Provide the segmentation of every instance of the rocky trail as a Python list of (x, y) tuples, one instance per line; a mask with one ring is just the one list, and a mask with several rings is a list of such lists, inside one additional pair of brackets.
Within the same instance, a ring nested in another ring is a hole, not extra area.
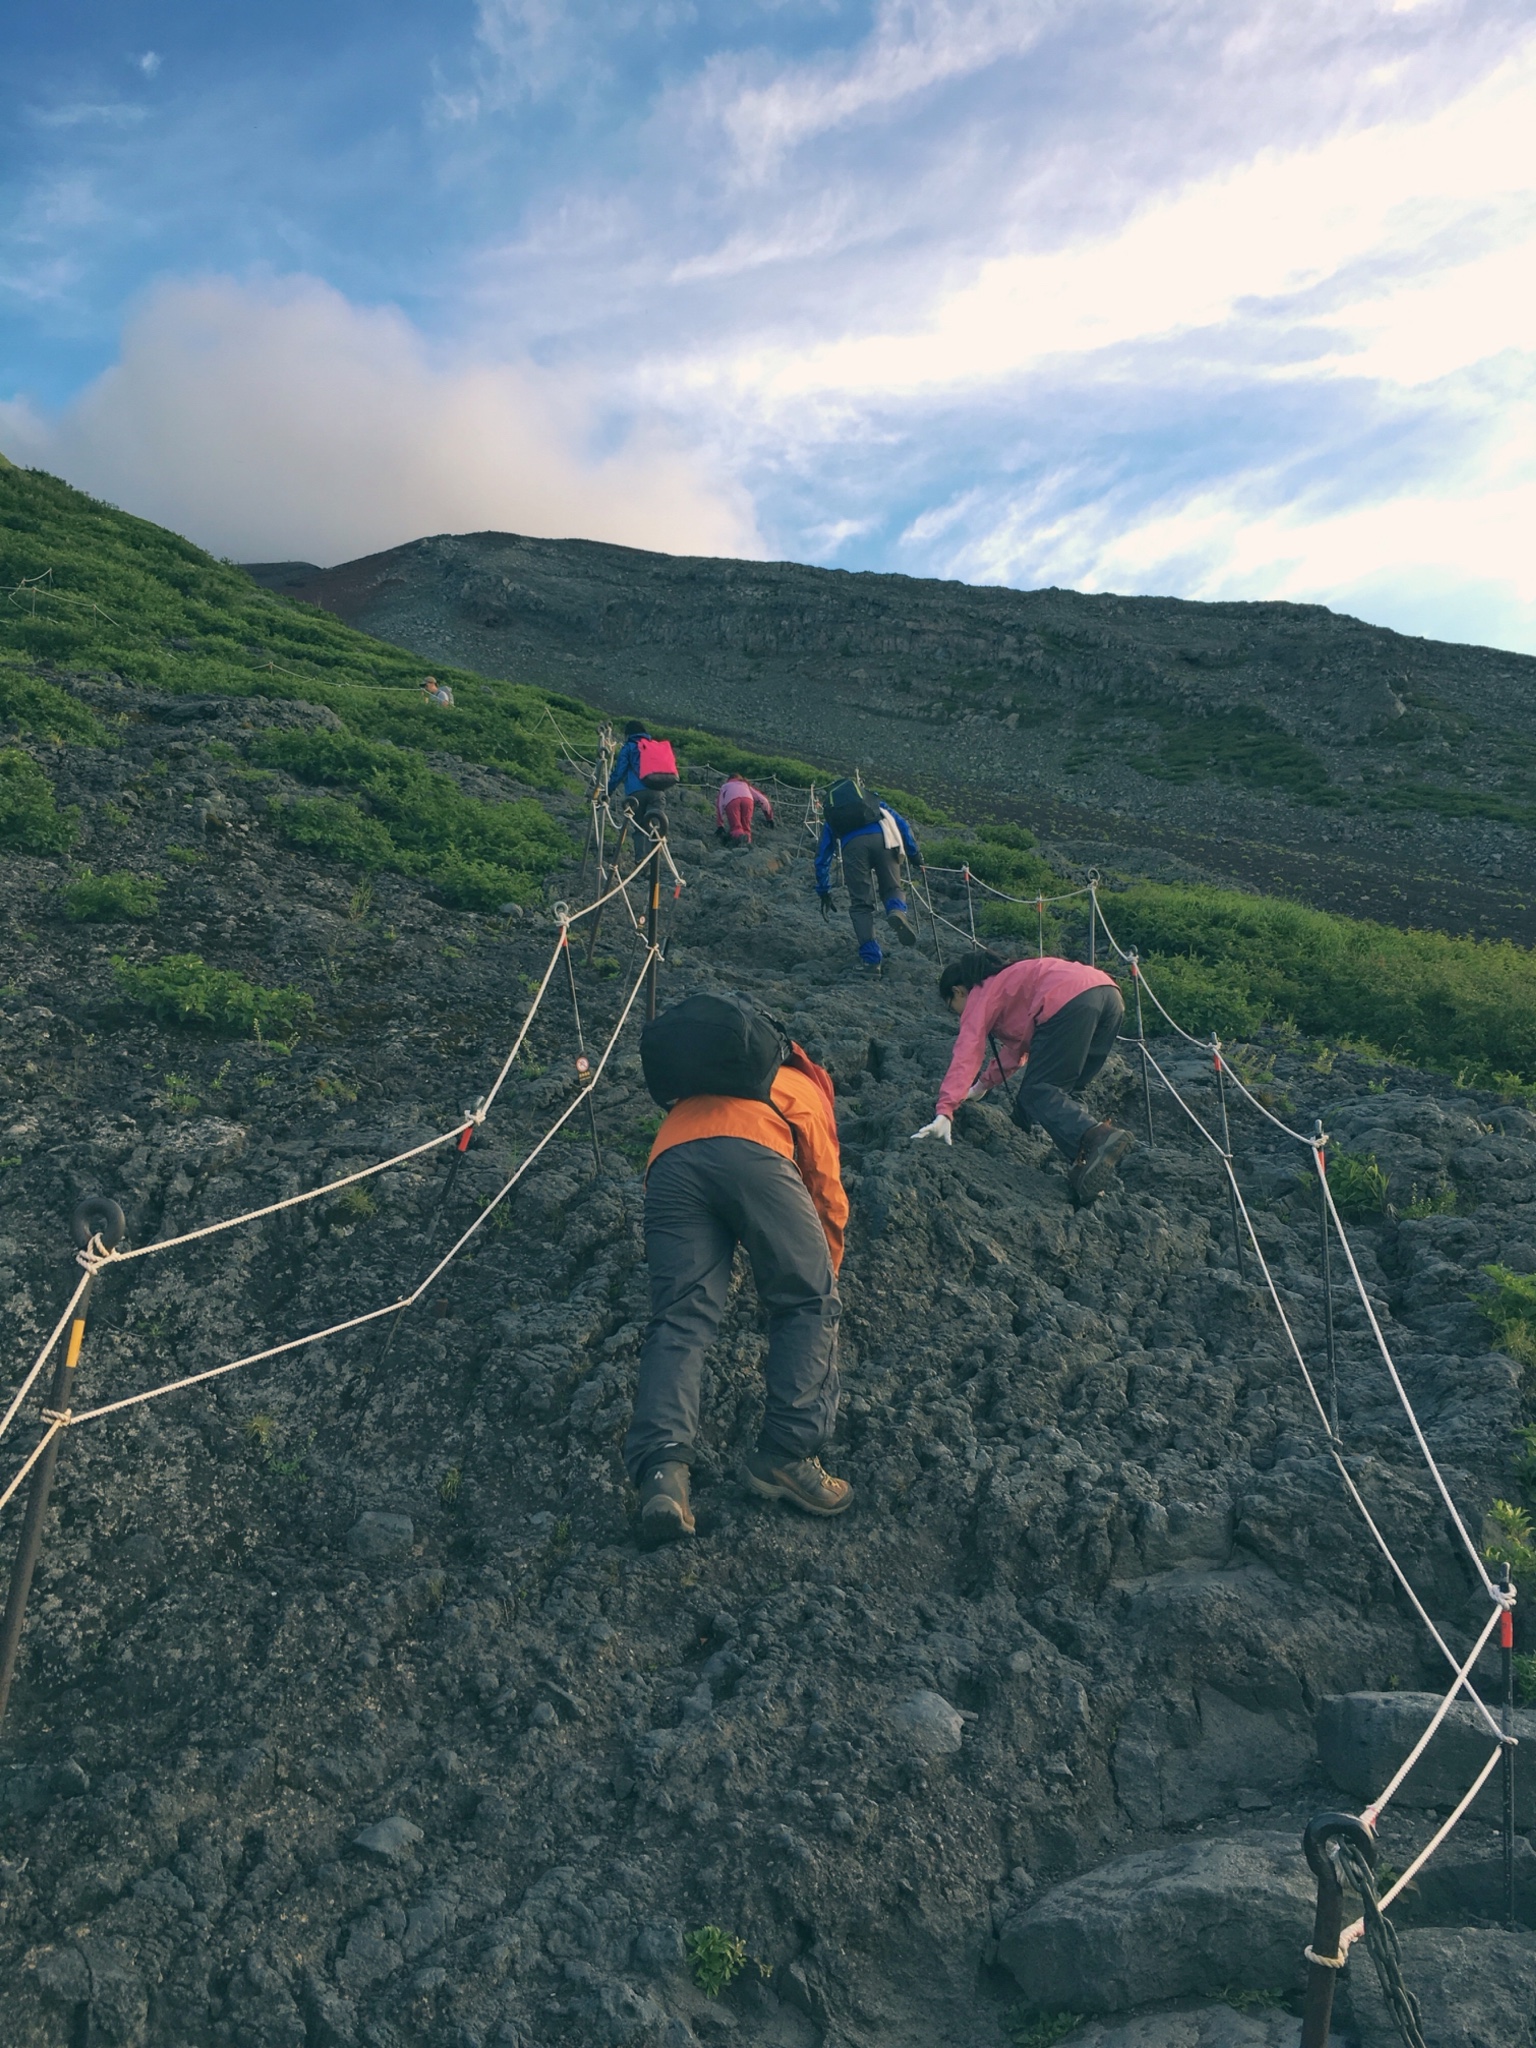
[[(827, 1526), (752, 1501), (734, 1475), (754, 1428), (763, 1342), (749, 1278), (739, 1283), (708, 1389), (697, 1542), (646, 1556), (634, 1547), (619, 1452), (646, 1306), (640, 1174), (654, 1123), (630, 1028), (595, 1099), (601, 1165), (579, 1114), (401, 1329), (383, 1370), (371, 1328), (68, 1433), (0, 1768), (0, 1964), (17, 2048), (994, 2048), (1066, 2038), (1087, 2048), (1282, 2048), (1314, 1896), (1299, 1844), (1309, 1814), (1373, 1794), (1445, 1685), (1444, 1667), (1345, 1499), (1272, 1308), (1236, 1263), (1224, 1179), (1168, 1096), (1113, 1192), (1076, 1214), (1048, 1147), (989, 1103), (963, 1110), (952, 1151), (906, 1139), (929, 1115), (952, 1038), (930, 955), (896, 954), (878, 982), (856, 980), (846, 918), (823, 925), (793, 821), (742, 856), (715, 847), (702, 788), (672, 803), (682, 897), (665, 899), (662, 998), (735, 987), (784, 1017), (836, 1078), (853, 1216), (844, 1289), (844, 1416), (830, 1465), (858, 1488), (852, 1512)], [(314, 864), (264, 834), (240, 752), (254, 724), (324, 719), (309, 705), (149, 694), (119, 749), (54, 751), (60, 800), (114, 809), (112, 863), (173, 871), (162, 927), (224, 967), (307, 991), (316, 1017), (291, 1047), (175, 1031), (126, 1008), (111, 959), (163, 950), (150, 926), (68, 924), (54, 861), (5, 856), (1, 1272), (12, 1304), (9, 1387), (73, 1284), (67, 1218), (86, 1192), (120, 1200), (137, 1246), (344, 1174), (452, 1126), (493, 1076), (558, 936), (551, 916), (449, 913), (413, 882)], [(1237, 1050), (1252, 1080), (1388, 1172), (1394, 1205), (1437, 1194), (1454, 1208), (1351, 1226), (1361, 1273), (1469, 1525), (1512, 1486), (1521, 1382), (1475, 1305), (1484, 1262), (1536, 1271), (1536, 1117), (1429, 1076), (1275, 1045)], [(108, 1400), (394, 1299), (468, 1223), (572, 1096), (578, 1044), (560, 981), (438, 1217), (446, 1150), (315, 1206), (104, 1275), (82, 1365), (81, 1399)], [(1536, 1774), (1522, 1762), (1519, 1930), (1500, 1931), (1498, 1804), (1490, 1793), (1403, 1902), (1403, 1964), (1437, 2048), (1530, 2048), (1536, 2041)], [(1468, 1646), (1487, 1609), (1409, 1437), (1359, 1306), (1339, 1284), (1340, 1412), (1352, 1473), (1449, 1641)], [(1322, 1350), (1317, 1212), (1296, 1149), (1244, 1111), (1233, 1144), (1258, 1233), (1309, 1358)], [(1402, 1869), (1486, 1750), (1463, 1713), (1382, 1821), (1383, 1854)], [(578, 977), (588, 1046), (607, 1035), (640, 957), (629, 921), (611, 914)], [(1362, 1949), (1340, 1987), (1339, 2037), (1377, 2048), (1393, 2039)], [(745, 1964), (716, 1998), (698, 1986), (687, 1937), (711, 1926), (740, 1941)], [(1157, 1056), (1202, 1113), (1215, 1113), (1210, 1059), (1160, 1040)], [(1139, 1073), (1116, 1058), (1095, 1086), (1098, 1106), (1139, 1129)]]

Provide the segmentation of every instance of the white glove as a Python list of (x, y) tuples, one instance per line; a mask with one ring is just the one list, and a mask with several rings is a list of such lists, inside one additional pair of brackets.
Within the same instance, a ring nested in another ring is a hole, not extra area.
[(946, 1115), (938, 1114), (933, 1121), (911, 1135), (914, 1141), (932, 1137), (936, 1137), (946, 1145), (952, 1145), (952, 1128), (951, 1119)]
[(973, 1084), (968, 1092), (967, 1100), (975, 1100), (990, 1092), (989, 1088), (979, 1080)]

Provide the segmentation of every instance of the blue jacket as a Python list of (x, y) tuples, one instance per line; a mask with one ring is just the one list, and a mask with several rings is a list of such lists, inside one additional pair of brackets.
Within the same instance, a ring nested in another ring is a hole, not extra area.
[[(829, 894), (831, 889), (830, 870), (835, 848), (861, 836), (881, 833), (881, 827), (877, 822), (856, 828), (839, 839), (829, 824), (824, 824), (815, 859), (816, 890), (819, 895)], [(904, 848), (910, 861), (915, 865), (921, 866), (920, 852), (907, 820), (889, 806), (882, 803), (880, 808), (890, 815), (899, 828)]]
[(622, 783), (625, 796), (641, 793), (642, 785), (638, 769), (639, 751), (639, 736), (626, 739), (616, 758), (614, 767), (607, 786), (609, 795)]

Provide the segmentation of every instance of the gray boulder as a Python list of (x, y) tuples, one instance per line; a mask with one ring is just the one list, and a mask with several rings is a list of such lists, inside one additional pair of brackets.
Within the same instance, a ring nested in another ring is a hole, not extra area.
[(414, 1527), (410, 1516), (386, 1511), (373, 1510), (362, 1513), (347, 1534), (347, 1549), (353, 1557), (365, 1562), (382, 1562), (400, 1559), (410, 1554), (414, 1541)]
[[(1324, 1770), (1336, 1786), (1365, 1801), (1382, 1791), (1437, 1709), (1442, 1695), (1416, 1692), (1330, 1694), (1321, 1701), (1317, 1717), (1318, 1751)], [(1450, 1809), (1464, 1795), (1487, 1758), (1493, 1741), (1479, 1712), (1467, 1701), (1458, 1701), (1451, 1709), (1427, 1750), (1395, 1797), (1395, 1804), (1410, 1808)], [(1516, 1828), (1525, 1832), (1536, 1826), (1536, 1776), (1516, 1762)], [(1497, 1822), (1502, 1812), (1501, 1775), (1497, 1770), (1472, 1810), (1474, 1815)], [(1514, 1730), (1527, 1758), (1536, 1753), (1536, 1710), (1515, 1710)]]
[[(1436, 2048), (1536, 2048), (1536, 1934), (1492, 1929), (1421, 1928), (1400, 1934), (1403, 1980), (1421, 2004), (1424, 2038)], [(1373, 1966), (1361, 1943), (1353, 1949), (1345, 1980), (1361, 2048), (1400, 2048), (1400, 2036), (1381, 1996)]]
[(1244, 2013), (1223, 2002), (1141, 2014), (1121, 2019), (1091, 2020), (1069, 2037), (1073, 2048), (1295, 2048), (1298, 2027), (1295, 2017), (1281, 2006)]
[(961, 1748), (966, 1716), (940, 1695), (930, 1690), (922, 1690), (893, 1708), (891, 1717), (909, 1753), (915, 1757), (930, 1758), (957, 1753)]
[(1294, 1835), (1270, 1833), (1189, 1843), (1124, 1858), (1071, 1880), (1006, 1922), (999, 1935), (999, 1959), (1017, 1980), (1031, 2009), (1096, 2013), (1117, 2012), (1163, 2000), (1219, 1996), (1227, 1987), (1278, 1992), (1299, 1985), (1304, 1975), (1303, 1948), (1310, 1937), (1316, 1889)]

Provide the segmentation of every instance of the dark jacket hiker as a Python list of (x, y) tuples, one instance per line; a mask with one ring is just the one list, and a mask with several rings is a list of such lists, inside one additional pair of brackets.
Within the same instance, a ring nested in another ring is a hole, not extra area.
[(698, 995), (660, 1015), (642, 1034), (641, 1051), (648, 1087), (669, 1112), (651, 1149), (646, 1182), (645, 1229), (652, 1313), (642, 1347), (635, 1410), (624, 1448), (625, 1464), (641, 1495), (640, 1540), (648, 1544), (694, 1533), (688, 1478), (697, 1437), (703, 1364), (726, 1307), (735, 1246), (744, 1245), (769, 1325), (764, 1421), (742, 1476), (751, 1490), (823, 1516), (840, 1513), (851, 1500), (851, 1487), (823, 1471), (818, 1456), (831, 1438), (838, 1410), (837, 1335), (840, 1307), (836, 1281), (849, 1209), (841, 1178), (831, 1079), (796, 1044), (739, 1000)]
[(904, 851), (913, 866), (921, 866), (920, 852), (908, 822), (873, 793), (864, 793), (851, 778), (832, 783), (826, 799), (823, 826), (815, 859), (816, 888), (825, 912), (831, 897), (831, 866), (835, 854), (841, 849), (843, 873), (849, 892), (851, 918), (863, 965), (878, 969), (884, 956), (873, 934), (877, 897), (901, 943), (915, 946), (917, 936), (910, 922), (899, 871), (899, 856)]

